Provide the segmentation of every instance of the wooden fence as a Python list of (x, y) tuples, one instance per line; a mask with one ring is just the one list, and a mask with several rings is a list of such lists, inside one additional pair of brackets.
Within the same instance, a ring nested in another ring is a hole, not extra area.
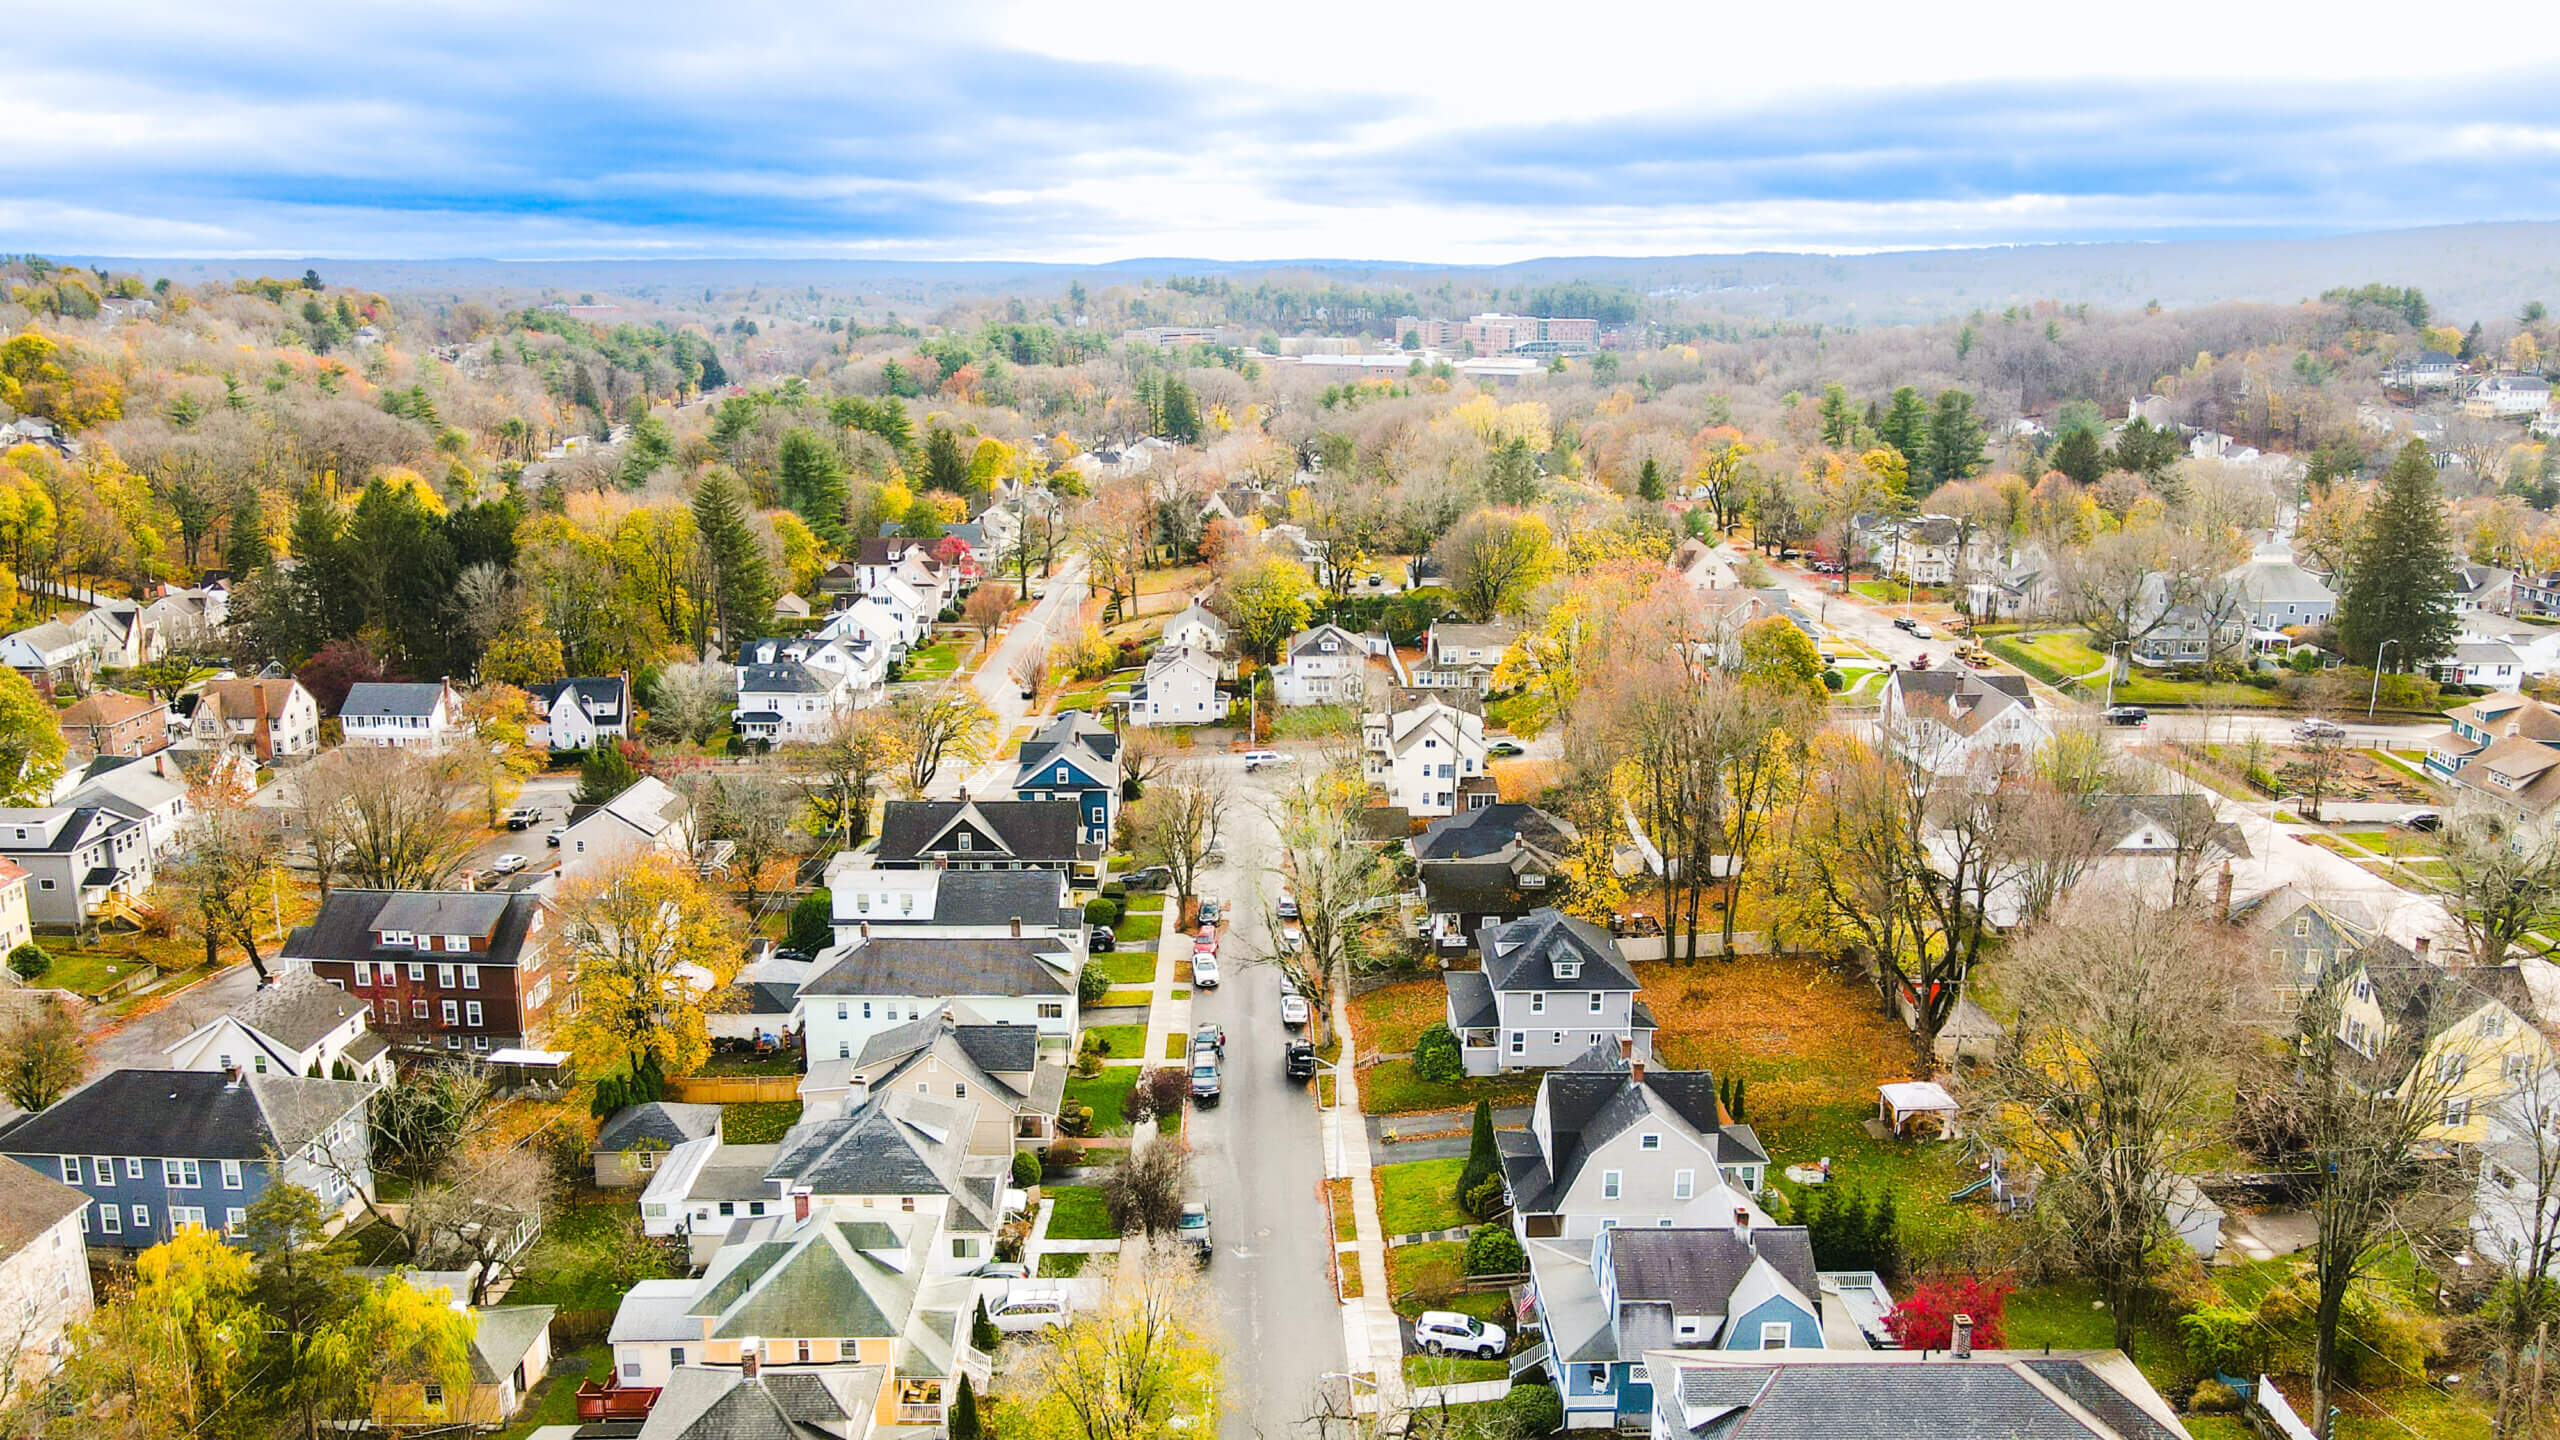
[(799, 1098), (799, 1078), (795, 1076), (689, 1076), (669, 1078), (665, 1083), (665, 1099), (684, 1103), (731, 1103), (791, 1101)]

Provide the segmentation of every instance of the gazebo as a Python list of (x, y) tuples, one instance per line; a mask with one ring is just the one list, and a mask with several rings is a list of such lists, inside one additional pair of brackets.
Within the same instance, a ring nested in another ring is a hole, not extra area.
[(1957, 1103), (1942, 1086), (1933, 1082), (1916, 1081), (1887, 1083), (1878, 1087), (1880, 1095), (1878, 1122), (1891, 1134), (1901, 1137), (1912, 1118), (1934, 1113), (1940, 1117), (1940, 1134), (1950, 1133), (1958, 1111)]

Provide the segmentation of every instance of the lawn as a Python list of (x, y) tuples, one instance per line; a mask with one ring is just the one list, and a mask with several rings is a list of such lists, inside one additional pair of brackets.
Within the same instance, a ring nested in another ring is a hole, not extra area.
[(1113, 1225), (1100, 1191), (1089, 1185), (1043, 1186), (1043, 1195), (1054, 1201), (1055, 1205), (1047, 1233), (1050, 1238), (1066, 1240), (1096, 1240), (1120, 1238), (1121, 1232)]
[[(1152, 984), (1158, 956), (1152, 947), (1146, 949), (1119, 949), (1090, 957), (1088, 963), (1096, 967), (1116, 985), (1141, 986)], [(1124, 925), (1134, 922), (1124, 920)]]
[(1123, 949), (1134, 944), (1143, 944), (1151, 966), (1154, 954), (1154, 947), (1161, 938), (1163, 922), (1161, 911), (1150, 906), (1146, 911), (1127, 914), (1115, 929), (1116, 941)]
[(508, 1292), (507, 1304), (554, 1304), (565, 1310), (612, 1310), (636, 1281), (670, 1273), (663, 1250), (642, 1240), (636, 1209), (627, 1195), (617, 1200), (561, 1204), (547, 1214), (542, 1235), (531, 1252), (525, 1269)]
[(1423, 1029), (1446, 1018), (1448, 990), (1444, 982), (1435, 976), (1387, 985), (1351, 1000), (1352, 1024), (1362, 1060), (1410, 1053)]
[(2282, 708), (2287, 702), (2279, 691), (2233, 682), (2196, 683), (2163, 679), (2138, 672), (2132, 678), (2119, 682), (2114, 688), (2113, 702), (2119, 704), (2237, 708)]
[(1144, 1009), (1150, 1006), (1155, 994), (1151, 987), (1133, 987), (1129, 988), (1118, 988), (1107, 991), (1100, 1002), (1101, 1008), (1131, 1008)]
[(2428, 836), (2397, 830), (2358, 830), (2339, 832), (2341, 837), (2377, 854), (2393, 856), (2426, 856), (2433, 853), (2435, 846)]
[(1388, 1236), (1449, 1229), (1468, 1223), (1468, 1217), (1459, 1209), (1454, 1191), (1466, 1164), (1463, 1155), (1380, 1166), (1375, 1172), (1382, 1228)]
[(2056, 684), (2055, 676), (2072, 679), (2100, 670), (2106, 659), (2088, 644), (2086, 633), (2075, 631), (2055, 631), (2026, 636), (2009, 636), (1985, 641), (1986, 648), (2015, 662), (2018, 653), (2032, 658), (2037, 664), (2019, 666)]
[(1409, 1385), (1451, 1385), (1508, 1378), (1510, 1361), (1506, 1359), (1479, 1359), (1471, 1357), (1413, 1354), (1404, 1357), (1404, 1371)]
[(1188, 1059), (1190, 1036), (1181, 1032), (1175, 1032), (1167, 1035), (1162, 1059), (1179, 1061)]
[(1355, 1201), (1351, 1180), (1348, 1176), (1334, 1178), (1328, 1181), (1335, 1232), (1337, 1242), (1346, 1243), (1356, 1241), (1357, 1235)]
[(798, 1121), (803, 1104), (797, 1099), (789, 1101), (736, 1103), (724, 1107), (722, 1135), (725, 1142), (732, 1144), (755, 1144), (779, 1141), (787, 1130)]
[(69, 941), (45, 937), (38, 942), (52, 957), (52, 962), (37, 982), (47, 987), (63, 989), (86, 996), (94, 996), (132, 975), (137, 966), (150, 963), (137, 956), (68, 949)]
[(1143, 1023), (1087, 1026), (1084, 1033), (1090, 1037), (1097, 1037), (1106, 1057), (1120, 1059), (1142, 1059), (1146, 1028)]
[(911, 652), (906, 662), (903, 678), (910, 681), (929, 681), (944, 678), (957, 672), (964, 646), (959, 641), (942, 641)]
[(1375, 1060), (1358, 1067), (1361, 1108), (1365, 1114), (1413, 1114), (1470, 1107), (1481, 1098), (1498, 1105), (1527, 1102), (1537, 1091), (1537, 1075), (1527, 1074), (1464, 1079), (1456, 1082), (1429, 1082), (1417, 1076), (1409, 1060)]
[(1434, 1242), (1391, 1249), (1387, 1257), (1388, 1279), (1394, 1310), (1409, 1319), (1427, 1309), (1454, 1311), (1511, 1327), (1508, 1296), (1503, 1290), (1463, 1291), (1458, 1288), (1463, 1282), (1461, 1263), (1464, 1248), (1461, 1242)]
[(803, 1074), (803, 1057), (796, 1049), (780, 1048), (762, 1055), (750, 1053), (713, 1053), (698, 1070), (699, 1074), (706, 1075), (782, 1077)]
[(576, 1391), (583, 1380), (606, 1377), (612, 1367), (609, 1348), (601, 1343), (554, 1353), (548, 1364), (546, 1378), (537, 1385), (513, 1424), (499, 1433), (499, 1440), (520, 1440), (546, 1425), (576, 1426), (580, 1423), (576, 1413)]
[(1069, 1079), (1063, 1092), (1066, 1099), (1090, 1107), (1094, 1113), (1091, 1135), (1124, 1135), (1130, 1132), (1130, 1124), (1124, 1115), (1124, 1102), (1135, 1079), (1135, 1072), (1125, 1068), (1114, 1067), (1091, 1079)]
[(1037, 1269), (1037, 1275), (1042, 1278), (1072, 1278), (1080, 1275), (1092, 1257), (1088, 1251), (1045, 1252), (1041, 1257)]

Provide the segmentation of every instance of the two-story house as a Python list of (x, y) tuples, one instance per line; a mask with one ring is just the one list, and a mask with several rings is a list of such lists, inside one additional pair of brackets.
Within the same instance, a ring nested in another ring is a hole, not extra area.
[(825, 871), (835, 944), (851, 943), (868, 930), (881, 935), (926, 933), (959, 938), (990, 939), (1024, 936), (1080, 941), (1084, 922), (1064, 872), (1056, 869), (982, 870), (931, 867), (900, 869), (871, 868), (858, 853), (844, 852), (832, 858)]
[(1485, 770), (1487, 750), (1481, 713), (1418, 692), (1399, 690), (1391, 709), (1363, 714), (1364, 776), (1385, 794), (1385, 803), (1419, 817), (1446, 816), (1463, 808), (1494, 804), (1499, 797)]
[(59, 713), (57, 718), (73, 762), (100, 756), (140, 757), (167, 748), (169, 727), (167, 704), (159, 699), (103, 689), (88, 695)]
[(1108, 844), (1121, 802), (1123, 782), (1120, 737), (1085, 711), (1069, 709), (1022, 743), (1013, 788), (1018, 801), (1043, 802), (1065, 799), (1076, 801), (1082, 812), (1082, 842)]
[(2243, 603), (2242, 619), (2253, 631), (2272, 632), (2327, 624), (2335, 615), (2338, 597), (2328, 584), (2295, 562), (2289, 552), (2279, 551), (2259, 554), (2223, 575), (2224, 583), (2235, 586)]
[(1615, 941), (1605, 930), (1551, 908), (1541, 908), (1513, 922), (1487, 922), (1478, 937), (1482, 969), (1445, 971), (1447, 1023), (1459, 1039), (1466, 1073), (1479, 1075), (1564, 1065), (1586, 1054), (1594, 1045), (1627, 1046), (1638, 1061), (1650, 1056), (1656, 1021), (1638, 997), (1639, 983)]
[(1535, 1241), (1587, 1241), (1608, 1228), (1706, 1227), (1729, 1221), (1735, 1208), (1750, 1206), (1757, 1225), (1769, 1222), (1756, 1208), (1770, 1161), (1753, 1128), (1730, 1120), (1718, 1100), (1713, 1072), (1655, 1070), (1604, 1042), (1543, 1077), (1526, 1130), (1497, 1132), (1514, 1228), (1524, 1243)]
[(2371, 1068), (2377, 1085), (2422, 1085), (2444, 1112), (2428, 1136), (2449, 1145), (2476, 1146), (2507, 1137), (2513, 1127), (2504, 1103), (2528, 1080), (2554, 1064), (2553, 1048), (2530, 1019), (2538, 1013), (2528, 981), (2518, 965), (2442, 967), (2429, 962), (2424, 938), (2414, 950), (2386, 937), (2376, 937), (2333, 974), (2330, 982), (2344, 987), (2335, 1040)]
[(442, 746), (456, 734), (461, 724), (461, 701), (448, 682), (420, 683), (367, 681), (353, 685), (339, 711), (343, 740), (348, 744), (395, 748), (432, 748)]
[(635, 852), (654, 851), (690, 863), (695, 854), (697, 818), (691, 801), (654, 777), (644, 776), (605, 804), (575, 809), (561, 837), (561, 874), (565, 879), (596, 872)]
[(822, 684), (842, 683), (850, 689), (854, 709), (876, 701), (882, 692), (893, 653), (903, 654), (903, 646), (848, 620), (849, 611), (832, 622), (824, 633), (793, 637), (766, 637), (746, 642), (739, 651), (740, 666), (797, 663), (807, 668)]
[(2429, 772), (2449, 780), (2456, 796), (2474, 798), (2519, 819), (2539, 819), (2560, 805), (2560, 711), (2511, 691), (2488, 695), (2447, 712), (2448, 730), (2430, 740), (2423, 762)]
[(0, 637), (0, 664), (18, 671), (44, 694), (79, 694), (87, 689), (98, 668), (99, 657), (92, 641), (69, 625), (50, 619)]
[(771, 744), (815, 742), (828, 736), (843, 715), (857, 708), (854, 688), (844, 676), (816, 671), (797, 661), (740, 665), (734, 723), (739, 737)]
[(2320, 896), (2290, 882), (2234, 901), (2224, 894), (2223, 905), (2228, 921), (2249, 933), (2268, 958), (2269, 983), (2278, 998), (2290, 1004), (2317, 987), (2323, 978), (2344, 965), (2379, 933), (2376, 923), (2363, 906), (2346, 897)]
[(1227, 648), (1229, 633), (1227, 625), (1198, 596), (1194, 596), (1184, 609), (1167, 621), (1161, 633), (1160, 644), (1164, 646), (1199, 649), (1215, 654), (1223, 654)]
[(991, 870), (1043, 869), (1066, 872), (1075, 883), (1098, 882), (1104, 846), (1084, 838), (1086, 810), (1076, 799), (1044, 800), (891, 801), (885, 805), (879, 837), (874, 847), (874, 864), (881, 869), (933, 868)]
[(864, 1440), (872, 1432), (886, 1375), (883, 1366), (848, 1364), (813, 1371), (763, 1370), (760, 1355), (755, 1363), (722, 1368), (688, 1365), (669, 1371), (639, 1436), (644, 1440), (732, 1440), (741, 1435), (822, 1437), (826, 1440)]
[(263, 765), (318, 753), (321, 715), (315, 697), (297, 680), (286, 675), (216, 679), (203, 685), (185, 727), (179, 748), (247, 753)]
[(287, 969), (228, 1012), (200, 1026), (164, 1048), (165, 1065), (170, 1069), (223, 1072), (244, 1069), (254, 1075), (295, 1075), (388, 1083), (393, 1079), (389, 1041), (368, 1027), (368, 1006), (348, 992), (302, 968)]
[(967, 1149), (972, 1155), (1009, 1155), (1013, 1150), (1044, 1148), (1053, 1138), (1067, 1071), (1059, 1058), (1043, 1058), (1040, 1032), (1025, 1025), (966, 1022), (946, 1003), (897, 1028), (872, 1033), (852, 1058), (812, 1060), (800, 1086), (806, 1121), (852, 1113), (878, 1094), (901, 1090), (979, 1101)]
[(1340, 625), (1326, 624), (1292, 635), (1281, 645), (1279, 662), (1271, 668), (1275, 700), (1281, 706), (1360, 705), (1366, 701), (1369, 642)]
[(1416, 688), (1468, 691), (1480, 696), (1491, 690), (1493, 673), (1520, 633), (1513, 627), (1495, 624), (1477, 625), (1437, 621), (1426, 634), (1424, 661), (1413, 671), (1412, 682)]
[(1862, 522), (1858, 535), (1884, 575), (1919, 586), (1947, 586), (1967, 582), (1996, 568), (2003, 538), (1987, 526), (1968, 525), (1951, 516), (1926, 514), (1906, 519), (1883, 518)]
[[(29, 896), (33, 877), (25, 868), (6, 858), (0, 858), (0, 958), (33, 941)], [(0, 963), (0, 987), (12, 983), (17, 976)]]
[(292, 931), (281, 955), (345, 990), (370, 1009), (369, 1025), (398, 1048), (484, 1055), (522, 1045), (543, 1033), (556, 996), (541, 898), (532, 892), (395, 891), (342, 888), (329, 892), (312, 923)]
[(1913, 762), (1943, 776), (1971, 771), (2012, 769), (2026, 763), (2054, 738), (2051, 726), (2040, 716), (2025, 676), (1986, 673), (1954, 667), (1928, 671), (1897, 669), (1890, 672), (1879, 702), (1880, 723), (1888, 744)]
[(28, 912), (33, 924), (75, 928), (95, 918), (127, 913), (153, 882), (155, 855), (144, 820), (104, 804), (0, 809), (0, 855), (29, 872)]
[(1224, 667), (1213, 653), (1183, 645), (1159, 648), (1148, 660), (1142, 681), (1129, 691), (1129, 723), (1150, 727), (1214, 723), (1226, 719), (1232, 697), (1219, 688)]
[(2174, 1408), (2121, 1350), (1976, 1350), (1969, 1327), (1959, 1325), (1955, 1347), (1935, 1350), (1649, 1350), (1646, 1354), (1655, 1404), (1649, 1417), (1627, 1417), (1629, 1429), (1652, 1440), (1843, 1440), (1865, 1427), (1873, 1434), (1957, 1440), (2188, 1440), (2188, 1432)]
[(631, 705), (627, 675), (600, 677), (575, 677), (533, 686), (528, 691), (534, 703), (535, 719), (528, 729), (528, 743), (557, 752), (589, 750), (598, 744), (631, 737)]
[(89, 1245), (137, 1251), (161, 1243), (185, 1225), (208, 1229), (240, 1243), (248, 1209), (272, 1183), (293, 1183), (318, 1195), (324, 1207), (350, 1215), (373, 1183), (367, 1104), (380, 1087), (373, 1083), (232, 1072), (124, 1069), (105, 1074), (0, 1137), (0, 1153), (81, 1190), (96, 1205)]
[(1580, 837), (1571, 823), (1525, 803), (1499, 803), (1442, 817), (1405, 843), (1416, 862), (1430, 941), (1441, 954), (1456, 955), (1471, 948), (1486, 922), (1518, 919), (1552, 898), (1560, 869)]
[(865, 935), (859, 926), (854, 939), (823, 952), (810, 979), (799, 988), (795, 1015), (809, 1060), (856, 1058), (875, 1034), (918, 1019), (947, 1001), (977, 1022), (1024, 1026), (1060, 1048), (1071, 1043), (1078, 1027), (1077, 981), (1085, 960), (1081, 939), (1025, 933), (989, 938), (875, 931)]
[[(33, 1387), (52, 1375), (68, 1353), (70, 1331), (91, 1316), (94, 1300), (84, 1236), (91, 1226), (89, 1197), (80, 1190), (15, 1160), (0, 1158), (0, 1314), (11, 1318), (0, 1334), (0, 1376)], [(0, 1389), (0, 1404), (14, 1397)]]
[(89, 642), (102, 668), (129, 669), (150, 663), (165, 654), (165, 645), (155, 625), (147, 622), (142, 604), (128, 600), (109, 600), (69, 620), (71, 628)]

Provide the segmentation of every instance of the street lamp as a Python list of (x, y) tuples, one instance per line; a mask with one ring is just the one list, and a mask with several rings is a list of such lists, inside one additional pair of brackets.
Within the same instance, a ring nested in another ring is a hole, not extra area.
[(2390, 646), (2399, 643), (2396, 637), (2384, 639), (2377, 648), (2372, 686), (2368, 706), (2368, 724), (2373, 723), (2375, 709), (2378, 702), (2379, 681), (2382, 675), (2382, 656)]

